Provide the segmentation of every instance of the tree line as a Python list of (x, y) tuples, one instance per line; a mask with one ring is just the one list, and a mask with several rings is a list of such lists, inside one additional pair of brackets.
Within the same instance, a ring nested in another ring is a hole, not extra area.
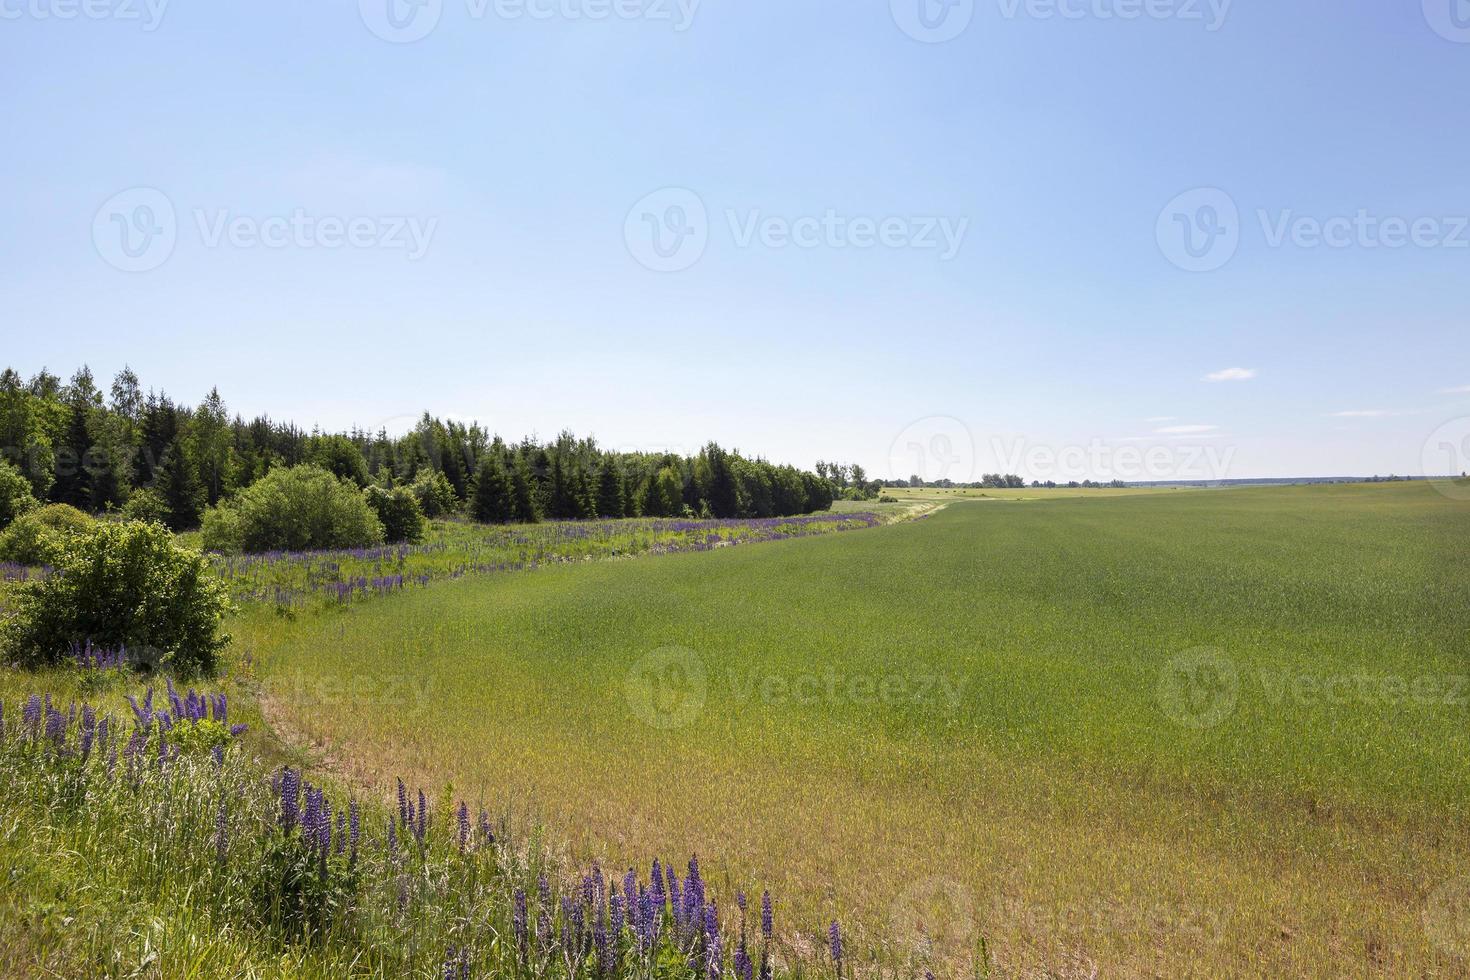
[(409, 488), (429, 518), (463, 511), (477, 520), (498, 522), (638, 516), (775, 517), (826, 510), (838, 495), (863, 496), (870, 490), (860, 467), (824, 463), (820, 474), (745, 456), (711, 442), (696, 454), (605, 451), (592, 439), (563, 432), (547, 443), (529, 437), (510, 443), (475, 423), (444, 422), (426, 412), (409, 433), (395, 436), (382, 430), (329, 433), (259, 416), (248, 421), (230, 413), (216, 388), (196, 406), (178, 403), (162, 392), (144, 391), (138, 376), (126, 366), (104, 391), (85, 365), (66, 382), (43, 369), (27, 381), (11, 368), (0, 374), (0, 455), (27, 479), (36, 499), (67, 504), (91, 513), (120, 510), (129, 516), (160, 520), (176, 530), (197, 527), (204, 512), (278, 468), (312, 463), (359, 487)]

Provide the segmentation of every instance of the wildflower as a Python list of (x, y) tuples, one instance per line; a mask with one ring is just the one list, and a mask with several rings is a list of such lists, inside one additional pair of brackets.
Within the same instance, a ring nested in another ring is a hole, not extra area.
[(764, 891), (762, 896), (761, 917), (761, 929), (763, 937), (768, 941), (772, 938), (773, 930), (773, 909), (771, 897), (769, 891)]
[(652, 862), (651, 881), (651, 889), (654, 900), (660, 908), (664, 907), (666, 899), (662, 872), (659, 861), (656, 857)]
[(26, 701), (22, 709), (22, 724), (34, 738), (39, 729), (42, 713), (42, 700), (40, 696), (32, 694)]
[(468, 808), (466, 802), (460, 801), (457, 814), (458, 822), (458, 842), (459, 850), (463, 853), (467, 848), (469, 839), (470, 823)]
[(514, 894), (513, 931), (518, 953), (522, 960), (527, 956), (528, 948), (527, 915), (527, 902), (525, 890), (517, 887)]
[(488, 845), (495, 843), (495, 836), (491, 827), (488, 812), (482, 808), (479, 815), (479, 830), (482, 844)]
[(289, 833), (297, 826), (299, 815), (300, 774), (292, 770), (288, 767), (284, 767), (281, 775), (280, 792), (280, 824), (283, 830)]
[(423, 791), (421, 788), (418, 792), (418, 805), (417, 822), (414, 829), (415, 837), (421, 846), (424, 842), (426, 831), (426, 814), (427, 808), (426, 799)]
[(401, 778), (397, 780), (397, 793), (400, 823), (405, 826), (410, 825), (411, 821), (408, 798), (404, 784)]
[(742, 939), (735, 953), (733, 965), (737, 980), (752, 980), (753, 968), (744, 939)]
[(355, 800), (349, 800), (349, 864), (355, 864), (360, 840), (360, 817), (358, 805)]
[(829, 928), (829, 939), (830, 951), (839, 980), (842, 973), (843, 951), (841, 932), (838, 922), (834, 919)]

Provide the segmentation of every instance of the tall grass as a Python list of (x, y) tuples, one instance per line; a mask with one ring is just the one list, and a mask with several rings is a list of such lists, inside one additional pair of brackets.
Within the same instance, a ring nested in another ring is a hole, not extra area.
[(340, 799), (286, 767), (268, 777), (238, 742), (239, 726), (228, 727), (224, 696), (179, 695), (170, 688), (167, 703), (154, 707), (151, 689), (126, 723), (75, 701), (65, 708), (48, 695), (0, 706), (0, 851), (9, 872), (0, 924), (11, 965), (25, 972), (47, 968), (72, 976), (422, 977), (587, 980), (801, 976), (812, 966), (778, 944), (770, 896), (721, 895), (701, 875), (696, 858), (680, 873), (655, 861), (644, 871), (591, 869), (567, 879), (534, 833), (518, 839), (504, 820), (444, 794), (437, 802), (398, 783), (396, 807)]

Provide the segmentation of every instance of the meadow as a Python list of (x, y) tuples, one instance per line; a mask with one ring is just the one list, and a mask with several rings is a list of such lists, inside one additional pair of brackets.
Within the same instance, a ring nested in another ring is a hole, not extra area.
[(269, 724), (365, 794), (386, 793), (385, 772), (497, 802), (610, 867), (652, 853), (700, 852), (713, 878), (740, 888), (763, 882), (788, 901), (795, 943), (820, 944), (820, 924), (837, 915), (857, 928), (855, 946), (886, 962), (965, 957), (981, 937), (998, 969), (1137, 975), (1460, 973), (1468, 968), (1458, 882), (1470, 855), (1466, 675), (1470, 670), (1470, 510), (1423, 485), (1392, 484), (1104, 494), (956, 503), (923, 520), (808, 540), (462, 580), (289, 621), (258, 611), (235, 623), (236, 645)]
[[(96, 771), (79, 783), (74, 752), (46, 750), (52, 725), (17, 726), (18, 705), (35, 690), (132, 715), (123, 697), (145, 682), (115, 670), (0, 671), (7, 792), (0, 850), (15, 886), (0, 909), (0, 937), (22, 971), (262, 976), (432, 975), (464, 961), (467, 975), (576, 975), (548, 950), (584, 949), (571, 915), (591, 916), (590, 899), (554, 914), (541, 968), (517, 956), (515, 890), (579, 895), (587, 868), (637, 869), (646, 889), (649, 859), (698, 857), (733, 956), (736, 894), (776, 896), (775, 971), (831, 975), (829, 923), (843, 922), (848, 976), (1463, 975), (1470, 969), (1470, 566), (1464, 547), (1470, 511), (1421, 483), (1205, 490), (894, 491), (896, 503), (837, 503), (833, 513), (764, 522), (621, 521), (492, 528), (443, 521), (413, 548), (215, 560), (239, 601), (225, 675), (208, 687), (230, 694), (230, 721), (249, 724), (218, 763), (180, 758), (173, 783), (140, 768), (136, 790)], [(364, 814), (363, 861), (346, 917), (318, 942), (301, 944), (260, 908), (262, 861), (311, 840), (277, 825), (281, 766), (326, 787), (339, 814), (349, 796)], [(398, 777), (430, 800), (429, 841), (409, 872), (380, 829), (395, 820)], [(627, 940), (628, 975), (680, 973), (691, 938), (673, 910), (660, 953)], [(496, 827), (496, 847), (458, 847), (455, 800)], [(407, 585), (342, 589), (339, 584), (401, 574)], [(213, 863), (216, 811), (234, 849)]]

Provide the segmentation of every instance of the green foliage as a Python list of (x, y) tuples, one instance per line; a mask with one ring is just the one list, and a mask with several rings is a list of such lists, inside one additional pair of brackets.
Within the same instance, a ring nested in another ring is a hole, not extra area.
[(624, 506), (622, 477), (610, 459), (604, 466), (599, 477), (596, 504), (596, 512), (599, 517), (614, 518), (623, 516)]
[(100, 647), (158, 650), (173, 668), (186, 675), (213, 671), (218, 653), (229, 639), (220, 632), (221, 621), (229, 607), (224, 585), (212, 575), (202, 554), (177, 547), (167, 529), (155, 523), (96, 524), (89, 532), (70, 534), (55, 561), (58, 573), (23, 585), (16, 597), (14, 618), (5, 626), (4, 645), (8, 655), (27, 667), (59, 663), (73, 645), (89, 641)]
[(385, 541), (384, 526), (360, 490), (318, 466), (305, 464), (293, 467), (275, 469), (233, 499), (212, 509), (204, 525), (203, 546), (210, 550), (255, 552), (367, 547)]
[(332, 473), (339, 478), (351, 481), (359, 487), (365, 487), (370, 480), (366, 461), (359, 447), (346, 435), (316, 435), (311, 438), (307, 461)]
[(365, 492), (367, 501), (375, 512), (384, 529), (385, 538), (388, 543), (417, 543), (422, 540), (427, 523), (416, 497), (409, 488), (399, 487), (388, 489), (371, 485)]
[(177, 722), (168, 731), (169, 742), (176, 746), (184, 753), (201, 756), (207, 754), (216, 748), (222, 748), (230, 744), (232, 738), (228, 725), (213, 719), (206, 718), (195, 721), (185, 719)]
[(170, 510), (162, 494), (150, 487), (134, 491), (122, 509), (123, 515), (126, 519), (169, 524)]
[(411, 485), (411, 489), (418, 501), (421, 510), (425, 517), (434, 519), (454, 513), (460, 508), (460, 500), (456, 495), (453, 487), (443, 473), (426, 467), (420, 471)]
[(478, 470), (470, 503), (471, 514), (475, 520), (487, 523), (508, 523), (516, 517), (516, 511), (513, 482), (510, 475), (506, 470), (503, 460), (498, 452), (490, 452), (482, 459)]
[(33, 494), (31, 484), (20, 471), (4, 460), (0, 460), (0, 532), (9, 526), (14, 520), (37, 506), (37, 502)]
[(174, 530), (186, 530), (198, 526), (205, 501), (205, 492), (198, 479), (196, 467), (182, 441), (176, 437), (165, 449), (162, 463), (157, 472), (157, 489), (167, 505), (168, 514), (167, 525)]
[(15, 520), (0, 536), (0, 560), (33, 566), (58, 564), (62, 552), (72, 537), (89, 531), (96, 523), (88, 516), (67, 504), (53, 504), (30, 510)]

